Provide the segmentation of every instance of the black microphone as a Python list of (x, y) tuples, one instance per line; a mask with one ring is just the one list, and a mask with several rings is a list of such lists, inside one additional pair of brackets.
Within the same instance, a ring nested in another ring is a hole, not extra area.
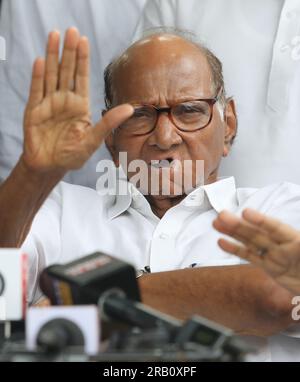
[(139, 302), (135, 302), (128, 299), (120, 289), (111, 289), (102, 295), (99, 300), (99, 306), (103, 317), (107, 319), (112, 318), (115, 320), (143, 329), (162, 328), (167, 330), (171, 334), (176, 332), (181, 326), (181, 321), (153, 309)]
[(40, 276), (40, 287), (42, 291), (50, 300), (53, 305), (78, 305), (93, 304), (98, 305), (99, 298), (104, 292), (113, 288), (117, 288), (123, 292), (125, 296), (131, 300), (140, 301), (140, 295), (138, 286), (135, 275), (135, 270), (133, 266), (103, 253), (98, 252), (63, 265), (53, 265), (45, 269)]
[(98, 252), (65, 265), (54, 265), (47, 268), (42, 272), (40, 279), (40, 287), (42, 291), (50, 300), (53, 305), (72, 305), (95, 304), (99, 306), (104, 319), (113, 319), (133, 326), (137, 326), (144, 329), (148, 329), (162, 326), (170, 330), (176, 329), (180, 327), (181, 323), (180, 321), (147, 307), (140, 303), (140, 294), (136, 278), (136, 273), (134, 267), (129, 264), (102, 253)]
[(71, 347), (81, 348), (83, 351), (84, 345), (84, 338), (83, 334), (81, 330), (75, 323), (71, 321), (66, 319), (59, 318), (48, 322), (41, 327), (37, 336), (37, 344), (41, 350), (42, 350), (46, 353), (57, 353), (62, 352)]
[(250, 348), (232, 340), (232, 331), (201, 317), (195, 316), (183, 324), (181, 321), (143, 305), (140, 301), (140, 295), (134, 267), (124, 262), (102, 253), (98, 252), (65, 265), (53, 265), (44, 270), (40, 279), (40, 286), (42, 291), (50, 300), (53, 305), (77, 305), (94, 304), (99, 306), (102, 314), (102, 319), (111, 319), (143, 329), (160, 329), (167, 334), (170, 343), (175, 343), (182, 347), (186, 343), (196, 343), (204, 349), (213, 349), (218, 352), (226, 348), (228, 353), (235, 354), (243, 354)]

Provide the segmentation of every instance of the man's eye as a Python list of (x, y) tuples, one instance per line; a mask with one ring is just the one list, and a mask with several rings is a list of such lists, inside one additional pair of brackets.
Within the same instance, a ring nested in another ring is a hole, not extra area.
[(182, 105), (180, 109), (180, 112), (183, 114), (206, 114), (207, 110), (207, 107), (204, 105), (196, 105), (190, 104), (192, 105)]
[(153, 113), (149, 110), (145, 108), (139, 108), (141, 109), (136, 109), (133, 115), (133, 118), (139, 119), (144, 118), (151, 118)]

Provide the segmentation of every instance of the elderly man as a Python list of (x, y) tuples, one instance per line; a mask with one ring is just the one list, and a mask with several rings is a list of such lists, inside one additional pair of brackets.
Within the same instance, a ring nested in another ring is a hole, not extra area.
[[(193, 31), (218, 57), (222, 62), (227, 91), (234, 95), (239, 113), (239, 135), (229, 159), (221, 162), (220, 175), (234, 175), (239, 187), (263, 187), (273, 183), (284, 181), (300, 183), (300, 171), (297, 154), (300, 137), (299, 121), (300, 117), (300, 35), (299, 31), (300, 19), (300, 0), (294, 0), (148, 0), (145, 7), (136, 32), (138, 40), (145, 29), (166, 26)], [(255, 155), (252, 154), (255, 146)]]
[[(62, 60), (59, 65), (59, 34), (53, 31), (49, 37), (46, 61), (38, 58), (34, 65), (30, 95), (24, 118), (24, 147), (22, 156), (9, 177), (0, 188), (0, 246), (5, 247), (22, 247), (30, 256), (30, 302), (37, 301), (41, 296), (37, 286), (38, 275), (45, 266), (55, 262), (66, 262), (98, 250), (108, 253), (134, 264), (138, 270), (150, 265), (152, 273), (139, 278), (144, 303), (180, 318), (199, 314), (230, 327), (240, 334), (267, 336), (284, 330), (294, 323), (291, 317), (291, 294), (276, 283), (262, 271), (250, 265), (243, 264), (219, 248), (217, 244), (220, 234), (212, 228), (212, 222), (223, 208), (238, 213), (248, 205), (280, 218), (297, 227), (300, 205), (300, 188), (289, 184), (275, 185), (261, 190), (245, 189), (237, 190), (233, 178), (218, 180), (218, 170), (222, 156), (227, 156), (236, 133), (236, 118), (234, 102), (225, 97), (221, 63), (211, 52), (194, 42), (175, 34), (159, 33), (146, 37), (132, 46), (106, 69), (106, 81), (107, 109), (102, 120), (93, 128), (91, 124), (89, 106), (89, 50), (87, 38), (80, 36), (76, 29), (70, 29), (66, 36)], [(162, 177), (166, 166), (170, 171), (170, 191), (167, 196), (160, 188), (158, 193), (143, 195), (131, 183), (136, 173), (128, 168), (128, 192), (123, 195), (102, 195), (91, 189), (59, 183), (68, 170), (81, 167), (105, 139), (116, 166), (120, 165), (118, 153), (128, 153), (128, 164), (137, 159), (145, 161), (150, 174), (153, 169)], [(194, 191), (186, 191), (181, 183), (176, 183), (178, 163), (193, 163), (187, 170), (192, 179)], [(204, 161), (204, 185), (198, 184), (200, 179), (195, 162), (199, 160)], [(182, 187), (181, 194), (174, 191), (177, 186)]]

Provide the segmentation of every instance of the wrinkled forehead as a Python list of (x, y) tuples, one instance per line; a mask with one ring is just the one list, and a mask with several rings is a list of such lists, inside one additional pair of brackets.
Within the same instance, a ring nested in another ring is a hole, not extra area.
[(213, 89), (211, 71), (205, 55), (201, 49), (194, 44), (179, 37), (170, 35), (163, 35), (144, 39), (135, 44), (128, 49), (119, 61), (113, 77), (113, 85), (115, 96), (119, 102), (147, 101), (154, 100), (158, 97), (169, 99), (175, 98), (202, 97), (206, 97), (211, 95), (212, 87)]

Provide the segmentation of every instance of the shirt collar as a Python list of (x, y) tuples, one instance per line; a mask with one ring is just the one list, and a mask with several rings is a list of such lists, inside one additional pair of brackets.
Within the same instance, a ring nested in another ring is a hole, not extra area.
[(133, 195), (132, 196), (133, 190), (132, 191), (133, 185), (125, 179), (122, 178), (117, 180), (120, 189), (127, 191), (123, 194), (118, 194), (117, 189), (109, 190), (109, 195), (106, 199), (106, 204), (108, 211), (108, 215), (109, 219), (113, 219), (129, 209), (132, 203)]
[(226, 178), (221, 178), (217, 181), (213, 183), (206, 185), (202, 187), (204, 189), (206, 196), (207, 196), (212, 207), (219, 213), (223, 210), (227, 210), (231, 211), (237, 208), (239, 204), (237, 196), (237, 191), (234, 177), (228, 177)]
[[(232, 211), (238, 207), (237, 191), (234, 177), (229, 177), (227, 178), (221, 178), (213, 183), (199, 187), (190, 193), (181, 203), (182, 204), (187, 207), (198, 207), (202, 205), (205, 197), (206, 196), (211, 206), (218, 213), (225, 209)], [(108, 215), (109, 219), (113, 219), (126, 211), (131, 207), (136, 208), (141, 205), (148, 206), (145, 208), (149, 209), (150, 207), (149, 203), (141, 193), (134, 185), (123, 178), (118, 179), (119, 187), (128, 191), (123, 196), (116, 193), (116, 195), (111, 195), (107, 201)]]

